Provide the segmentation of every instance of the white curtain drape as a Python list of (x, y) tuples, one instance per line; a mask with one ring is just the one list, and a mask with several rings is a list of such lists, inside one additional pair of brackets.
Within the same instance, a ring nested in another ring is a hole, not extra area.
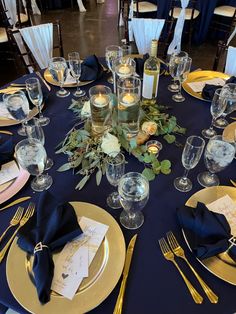
[(138, 50), (139, 53), (142, 54), (149, 53), (152, 39), (160, 40), (159, 39), (160, 35), (162, 31), (165, 21), (164, 19), (153, 19), (137, 18), (133, 18), (131, 22), (133, 34), (134, 34), (135, 42), (137, 46)]
[(16, 0), (6, 0), (5, 2), (6, 10), (7, 10), (6, 14), (9, 19), (9, 23), (12, 25), (15, 25), (18, 19), (17, 17)]
[(41, 69), (43, 69), (47, 67), (49, 61), (52, 56), (53, 48), (53, 26), (52, 22), (47, 24), (43, 24), (35, 26), (23, 28), (19, 30), (22, 37), (32, 53), (38, 64)]
[(235, 27), (228, 39), (227, 44), (226, 43), (227, 47), (236, 34), (236, 24)]
[(189, 0), (181, 0), (181, 6), (182, 8), (180, 14), (176, 23), (173, 40), (172, 41), (170, 44), (168, 49), (167, 54), (172, 54), (172, 53), (181, 51), (181, 43), (182, 35), (185, 19), (185, 10), (189, 3)]
[(236, 47), (229, 46), (228, 48), (226, 60), (225, 73), (234, 76), (236, 76), (236, 61), (235, 63), (236, 57)]

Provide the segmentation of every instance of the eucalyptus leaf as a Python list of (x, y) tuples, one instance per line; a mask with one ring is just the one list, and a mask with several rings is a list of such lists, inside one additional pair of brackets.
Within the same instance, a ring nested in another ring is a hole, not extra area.
[(170, 134), (166, 134), (163, 138), (170, 144), (174, 143), (176, 138), (174, 135)]
[(151, 163), (152, 159), (152, 158), (149, 154), (145, 154), (144, 157), (143, 161), (146, 163)]
[(101, 182), (102, 176), (102, 172), (100, 168), (99, 169), (96, 174), (96, 182), (97, 186), (99, 186)]
[(80, 182), (76, 185), (75, 189), (77, 189), (81, 190), (85, 185), (89, 179), (90, 177), (90, 175), (85, 175)]
[(59, 172), (63, 172), (68, 170), (72, 168), (71, 165), (71, 163), (66, 163), (64, 164), (56, 170)]
[(151, 181), (155, 179), (155, 174), (152, 169), (149, 168), (145, 168), (142, 173), (147, 179), (147, 180)]

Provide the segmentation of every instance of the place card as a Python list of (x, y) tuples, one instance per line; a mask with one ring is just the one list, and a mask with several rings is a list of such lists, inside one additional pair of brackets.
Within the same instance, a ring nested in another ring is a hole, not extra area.
[(56, 292), (71, 300), (74, 296), (80, 285), (84, 277), (88, 277), (89, 273), (88, 268), (96, 254), (97, 251), (100, 246), (109, 227), (108, 226), (88, 218), (82, 217), (79, 222), (81, 228), (84, 233), (77, 238), (67, 244), (57, 258), (55, 262), (54, 276), (53, 279), (51, 289)]
[(226, 195), (222, 197), (211, 203), (206, 205), (208, 209), (214, 212), (223, 214), (226, 218), (231, 228), (231, 232), (233, 236), (236, 236), (236, 203), (231, 199), (229, 195)]
[(0, 102), (0, 117), (3, 118), (10, 119), (14, 119), (10, 114), (6, 107), (4, 102)]
[(0, 185), (1, 185), (18, 177), (20, 171), (15, 161), (14, 160), (2, 165), (0, 172)]
[(208, 80), (204, 81), (190, 82), (186, 84), (193, 90), (193, 91), (199, 93), (197, 92), (202, 92), (202, 91), (206, 84), (214, 85), (219, 86), (219, 88), (225, 85), (225, 80), (221, 78), (215, 78)]

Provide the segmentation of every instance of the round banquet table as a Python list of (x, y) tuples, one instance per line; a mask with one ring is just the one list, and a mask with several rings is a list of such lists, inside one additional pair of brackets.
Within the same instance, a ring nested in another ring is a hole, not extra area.
[[(236, 312), (236, 301), (235, 297), (236, 287), (216, 277), (201, 266), (194, 256), (189, 251), (182, 237), (181, 231), (176, 218), (176, 207), (183, 205), (192, 194), (201, 189), (196, 180), (197, 174), (205, 169), (203, 160), (191, 171), (189, 176), (193, 182), (193, 190), (187, 193), (178, 192), (173, 185), (174, 178), (183, 174), (181, 159), (182, 148), (175, 145), (169, 145), (162, 138), (158, 139), (163, 143), (163, 149), (160, 154), (160, 159), (170, 159), (172, 163), (172, 172), (168, 175), (159, 175), (154, 181), (150, 182), (150, 199), (144, 210), (145, 221), (142, 227), (135, 231), (130, 231), (121, 227), (127, 244), (135, 232), (138, 234), (126, 290), (123, 310), (123, 314), (138, 314), (151, 313), (170, 314), (176, 313), (189, 314), (231, 314)], [(74, 190), (79, 178), (70, 171), (61, 173), (56, 170), (67, 160), (64, 154), (55, 155), (55, 146), (61, 141), (76, 122), (75, 117), (68, 107), (70, 105), (72, 96), (61, 99), (54, 95), (58, 87), (53, 87), (46, 102), (44, 114), (50, 117), (51, 123), (44, 128), (46, 139), (46, 148), (49, 156), (54, 159), (55, 165), (49, 172), (52, 176), (54, 181), (50, 189), (51, 193), (65, 201), (83, 201), (95, 204), (107, 211), (118, 221), (120, 210), (110, 210), (106, 204), (106, 197), (112, 188), (104, 177), (99, 188), (96, 185), (94, 176), (81, 191)], [(196, 99), (184, 92), (187, 101), (180, 103), (176, 103), (171, 100), (172, 93), (167, 90), (167, 86), (170, 82), (170, 77), (161, 75), (159, 84), (158, 99), (159, 104), (171, 106), (169, 113), (176, 116), (180, 125), (187, 128), (186, 136), (177, 137), (178, 142), (184, 144), (187, 136), (194, 134), (200, 135), (202, 129), (210, 125), (210, 103)], [(183, 261), (178, 262), (204, 298), (203, 305), (195, 305), (185, 285), (173, 264), (163, 258), (158, 245), (158, 241), (169, 229), (174, 232), (185, 250), (191, 263), (203, 278), (219, 297), (219, 304), (211, 304)], [(1, 284), (0, 295), (0, 314), (4, 312), (9, 307), (20, 313), (27, 313), (14, 298), (9, 289), (5, 273), (6, 258), (0, 265), (0, 280)], [(112, 314), (120, 286), (120, 280), (116, 287), (103, 303), (90, 312), (94, 314)], [(229, 186), (229, 178), (236, 179), (236, 161), (234, 160), (230, 166), (219, 174), (221, 184)], [(0, 234), (4, 230), (17, 207), (16, 206), (0, 212)], [(132, 156), (125, 155), (128, 161), (125, 171), (143, 171), (143, 166)], [(37, 202), (40, 193), (33, 193), (28, 182), (24, 187), (12, 200), (28, 195), (32, 196), (32, 201)], [(99, 84), (109, 85), (106, 80), (108, 75), (104, 74), (101, 79), (83, 88), (87, 91), (92, 85)], [(15, 134), (18, 126), (4, 128), (14, 132), (14, 141), (18, 142), (22, 138)], [(26, 76), (17, 79), (18, 84), (25, 81)]]

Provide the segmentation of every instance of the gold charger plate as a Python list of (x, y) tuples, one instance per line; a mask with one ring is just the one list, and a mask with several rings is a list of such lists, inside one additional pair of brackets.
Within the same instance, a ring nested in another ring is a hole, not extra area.
[(183, 82), (182, 86), (185, 91), (192, 96), (198, 99), (202, 99), (201, 100), (210, 102), (212, 100), (207, 100), (202, 97), (201, 92), (194, 92), (188, 84), (188, 83), (197, 82), (207, 81), (207, 80), (215, 78), (221, 78), (227, 80), (230, 76), (226, 74), (221, 72), (204, 70), (205, 71), (194, 71), (189, 73), (186, 80)]
[(55, 293), (51, 293), (51, 301), (44, 305), (41, 305), (38, 299), (35, 287), (30, 278), (32, 266), (32, 258), (26, 256), (26, 253), (17, 246), (17, 239), (15, 239), (8, 253), (6, 268), (6, 272), (8, 284), (12, 293), (19, 303), (27, 310), (33, 313), (48, 314), (56, 313), (58, 314), (63, 313), (78, 314), (88, 312), (100, 304), (113, 290), (119, 279), (123, 269), (125, 258), (125, 244), (123, 235), (119, 226), (112, 216), (98, 206), (92, 204), (81, 202), (71, 202), (78, 217), (85, 216), (105, 224), (109, 226), (108, 231), (89, 269), (89, 277), (84, 279), (78, 291), (72, 300), (67, 299)]
[(224, 130), (222, 136), (223, 134), (223, 139), (227, 141), (233, 143), (231, 142), (235, 142), (236, 135), (235, 130), (236, 132), (236, 122), (232, 122), (234, 123), (231, 123), (227, 126), (226, 127)]
[[(3, 118), (5, 117), (0, 117), (0, 127), (10, 126), (20, 124), (21, 122), (17, 120), (13, 119)], [(29, 120), (38, 114), (38, 110), (35, 106), (32, 110), (30, 110), (28, 118), (29, 118)]]
[[(228, 254), (224, 253), (202, 260), (198, 259), (198, 260), (205, 268), (218, 277), (231, 284), (236, 286), (236, 263), (230, 258)], [(203, 189), (199, 191), (194, 194), (187, 200), (186, 205), (192, 207), (196, 207), (197, 202), (201, 202), (205, 204), (208, 204), (228, 194), (236, 202), (236, 188), (227, 186), (217, 186)], [(183, 229), (183, 234), (186, 242), (191, 251), (191, 245), (188, 240), (187, 234)]]
[[(50, 69), (46, 69), (44, 73), (44, 77), (47, 82), (55, 86), (60, 86), (59, 82), (55, 81), (52, 76), (49, 70)], [(80, 81), (79, 86), (84, 86), (89, 84), (95, 81), (93, 80), (89, 80), (91, 81)], [(74, 83), (68, 83), (63, 85), (63, 87), (67, 88), (72, 87), (76, 87), (76, 82)]]

